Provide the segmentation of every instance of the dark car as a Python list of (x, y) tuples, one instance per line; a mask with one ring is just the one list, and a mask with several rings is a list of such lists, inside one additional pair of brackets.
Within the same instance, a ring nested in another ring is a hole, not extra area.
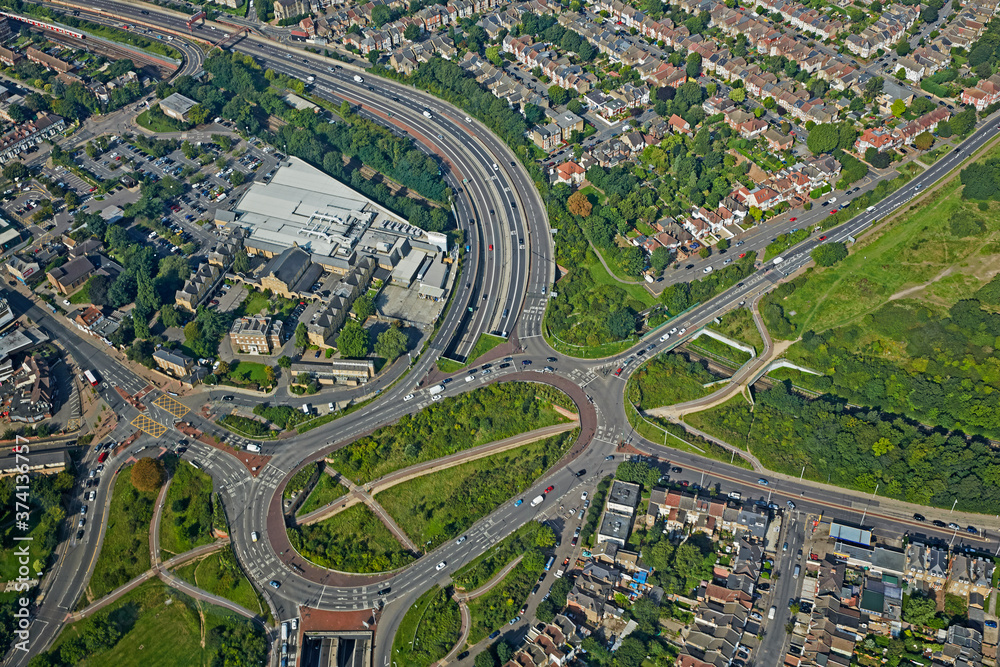
[(926, 519), (923, 515), (919, 514), (914, 514), (913, 517), (914, 520), (922, 522), (927, 520)]
[(675, 466), (671, 468), (671, 472), (674, 473), (679, 473), (683, 472), (683, 471), (681, 467), (679, 467)]
[(966, 529), (967, 533), (975, 535), (978, 535), (978, 531), (979, 532), (976, 528), (972, 526), (968, 526)]
[(500, 635), (500, 631), (498, 630), (492, 633), (489, 637), (490, 640), (496, 639)]
[(77, 533), (76, 537), (77, 541), (83, 538), (85, 533), (84, 529), (80, 529)]
[(586, 470), (584, 469), (582, 469), (576, 473), (576, 477), (581, 477), (586, 474)]
[(545, 360), (550, 363), (554, 363), (558, 361), (558, 359), (554, 357), (549, 357)]
[(941, 528), (947, 527), (946, 526), (945, 522), (939, 520), (935, 520), (932, 522), (934, 526)]
[(225, 395), (227, 396), (223, 396), (222, 400), (226, 402), (230, 402), (234, 400), (234, 396), (230, 395)]
[(470, 655), (470, 651), (465, 651), (458, 655), (458, 660), (462, 660), (466, 658)]

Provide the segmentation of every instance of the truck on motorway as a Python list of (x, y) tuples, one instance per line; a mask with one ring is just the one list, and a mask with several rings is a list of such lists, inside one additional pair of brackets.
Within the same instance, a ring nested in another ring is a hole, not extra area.
[(353, 75), (355, 76), (353, 78), (355, 82), (359, 83), (363, 83), (364, 79), (359, 75)]
[(430, 388), (429, 392), (432, 396), (440, 393), (445, 390), (445, 387), (442, 383)]
[(536, 497), (530, 503), (531, 507), (535, 507), (542, 503), (544, 499), (544, 495), (540, 495)]
[(776, 265), (780, 264), (784, 261), (784, 257), (778, 257), (773, 260), (773, 264)]
[(283, 642), (287, 642), (289, 633), (288, 622), (283, 622), (281, 625), (281, 638)]

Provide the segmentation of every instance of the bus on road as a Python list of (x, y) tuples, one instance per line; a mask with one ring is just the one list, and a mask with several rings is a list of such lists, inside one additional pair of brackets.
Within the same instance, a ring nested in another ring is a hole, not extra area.
[(86, 379), (92, 387), (98, 387), (98, 382), (93, 373), (89, 370), (85, 370), (84, 373)]

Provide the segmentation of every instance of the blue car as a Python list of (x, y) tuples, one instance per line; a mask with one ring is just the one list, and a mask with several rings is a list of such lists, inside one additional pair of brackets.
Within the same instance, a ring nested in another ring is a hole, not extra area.
[(523, 503), (523, 499), (518, 499), (515, 503), (515, 507), (519, 506)]

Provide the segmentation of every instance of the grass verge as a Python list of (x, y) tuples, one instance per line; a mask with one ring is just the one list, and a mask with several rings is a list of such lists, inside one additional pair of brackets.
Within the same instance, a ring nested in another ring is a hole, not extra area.
[[(137, 491), (131, 482), (130, 475), (132, 466), (128, 466), (119, 473), (115, 482), (105, 535), (99, 556), (88, 589), (91, 601), (102, 597), (150, 568), (151, 564), (149, 544), (149, 534), (156, 494)], [(91, 526), (88, 530), (92, 540), (95, 527)]]
[(270, 616), (269, 607), (262, 600), (237, 563), (231, 547), (227, 546), (220, 551), (174, 570), (176, 576), (208, 592), (229, 600), (266, 619)]
[(505, 627), (509, 621), (519, 615), (519, 610), (526, 600), (537, 580), (540, 571), (528, 567), (527, 562), (523, 560), (493, 588), (485, 594), (468, 603), (471, 623), (468, 639), (469, 645), (474, 645), (485, 638), (495, 630)]
[(441, 589), (436, 586), (419, 597), (406, 613), (395, 634), (392, 653), (395, 660), (410, 667), (426, 667), (446, 656), (461, 636), (461, 617), (458, 604), (451, 598), (446, 589)]
[(758, 355), (763, 352), (764, 345), (763, 340), (754, 322), (752, 312), (747, 308), (738, 308), (728, 312), (720, 318), (720, 324), (713, 324), (708, 328), (754, 348)]
[(327, 505), (334, 500), (346, 494), (348, 490), (346, 487), (339, 483), (331, 476), (325, 473), (321, 473), (319, 479), (298, 511), (297, 515), (304, 515)]
[(160, 527), (160, 542), (161, 550), (172, 555), (179, 554), (201, 545), (212, 542), (211, 532), (212, 518), (212, 478), (185, 461), (180, 461), (175, 469), (172, 481), (166, 495)]
[(388, 529), (365, 504), (357, 504), (318, 523), (289, 529), (288, 534), (292, 544), (304, 557), (321, 566), (348, 572), (362, 573), (387, 571), (407, 565), (414, 560), (414, 556), (403, 548)]
[(485, 386), (433, 404), (417, 414), (403, 416), (397, 423), (380, 428), (370, 436), (362, 438), (330, 455), (331, 465), (345, 477), (359, 484), (378, 478), (399, 469), (533, 430), (565, 421), (552, 407), (551, 401), (543, 398), (547, 390), (522, 382), (508, 382)]
[(431, 550), (445, 541), (457, 537), (481, 518), (526, 489), (562, 457), (576, 439), (578, 430), (568, 432), (398, 484), (378, 494), (376, 498), (415, 544), (424, 545)]
[(635, 373), (629, 378), (626, 393), (628, 400), (644, 409), (649, 409), (697, 399), (712, 393), (718, 388), (703, 386), (721, 379), (707, 369), (705, 362), (691, 362), (681, 353), (663, 353), (650, 359)]
[(456, 586), (466, 591), (474, 591), (486, 584), (514, 559), (535, 547), (545, 547), (554, 544), (554, 534), (551, 529), (538, 522), (529, 522), (502, 540), (491, 549), (482, 554), (453, 574), (452, 579)]

